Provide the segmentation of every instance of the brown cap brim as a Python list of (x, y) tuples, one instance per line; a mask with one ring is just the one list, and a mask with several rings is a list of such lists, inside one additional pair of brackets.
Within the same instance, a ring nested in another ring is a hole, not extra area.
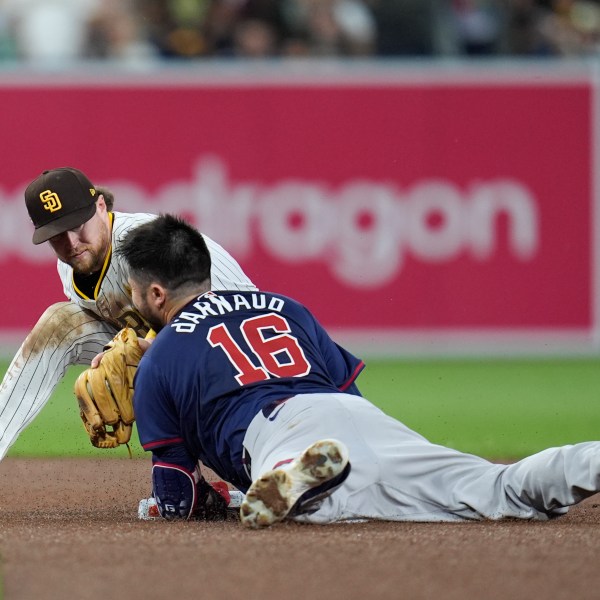
[(47, 241), (51, 238), (67, 231), (78, 227), (92, 218), (96, 210), (95, 203), (72, 212), (54, 220), (47, 224), (36, 229), (32, 238), (33, 244), (37, 245)]

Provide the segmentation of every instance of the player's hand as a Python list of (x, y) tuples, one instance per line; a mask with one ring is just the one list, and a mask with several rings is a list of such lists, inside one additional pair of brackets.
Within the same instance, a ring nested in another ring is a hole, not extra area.
[(88, 368), (79, 375), (74, 386), (74, 392), (78, 401), (81, 419), (92, 444), (99, 448), (114, 448), (130, 441), (134, 419), (133, 398), (133, 381), (137, 367), (143, 353), (138, 343), (139, 339), (132, 328), (124, 328), (109, 343), (103, 357), (96, 368)]
[(231, 501), (230, 493), (227, 484), (222, 481), (208, 482), (202, 477), (197, 486), (198, 499), (196, 508), (193, 513), (192, 518), (200, 520), (215, 521), (226, 520), (228, 515), (228, 507)]
[[(138, 337), (138, 344), (143, 354), (150, 346), (152, 342), (152, 339), (142, 338)], [(90, 364), (90, 368), (98, 368), (106, 351), (103, 351), (95, 356), (92, 360)]]

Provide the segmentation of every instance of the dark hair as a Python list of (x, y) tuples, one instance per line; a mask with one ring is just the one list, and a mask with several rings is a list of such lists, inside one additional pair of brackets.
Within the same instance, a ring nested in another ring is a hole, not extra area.
[(112, 211), (114, 204), (114, 196), (112, 192), (106, 188), (101, 186), (95, 186), (96, 191), (98, 195), (103, 195), (105, 202), (108, 211)]
[(164, 214), (153, 220), (132, 229), (125, 235), (117, 252), (123, 257), (130, 267), (132, 277), (145, 284), (155, 281), (172, 291), (189, 284), (198, 285), (210, 279), (211, 257), (203, 237), (197, 230), (180, 218), (169, 214)]

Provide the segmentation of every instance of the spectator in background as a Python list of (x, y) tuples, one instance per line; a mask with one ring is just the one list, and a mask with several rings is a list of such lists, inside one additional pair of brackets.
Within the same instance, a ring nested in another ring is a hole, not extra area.
[(28, 62), (46, 66), (61, 65), (78, 60), (84, 56), (87, 32), (87, 23), (90, 13), (99, 6), (100, 0), (4, 0), (5, 13), (12, 23), (16, 57)]
[(388, 57), (397, 56), (433, 56), (436, 52), (437, 2), (433, 0), (372, 0), (371, 4), (376, 25), (376, 53), (380, 56)]
[(597, 2), (593, 2), (589, 0), (552, 0), (551, 9), (539, 21), (540, 47), (542, 52), (549, 55), (566, 56), (585, 56), (595, 54), (599, 51), (600, 33), (600, 8)]
[(272, 27), (268, 22), (257, 19), (247, 19), (239, 22), (236, 26), (233, 33), (233, 55), (237, 58), (268, 58), (276, 56), (277, 52), (276, 33)]
[(466, 55), (490, 55), (499, 53), (505, 28), (506, 4), (495, 0), (453, 0), (452, 6), (456, 27), (459, 51)]
[(15, 59), (37, 64), (61, 66), (84, 58), (134, 64), (150, 60), (193, 60), (226, 57), (241, 58), (304, 57), (358, 57), (521, 56), (587, 56), (597, 54), (600, 40), (600, 0), (109, 0), (0, 0), (0, 59)]
[(376, 37), (376, 25), (373, 13), (364, 2), (357, 0), (282, 0), (282, 10), (286, 33), (291, 43), (284, 45), (283, 54), (288, 55), (302, 54), (308, 56), (326, 57), (345, 56), (368, 56), (374, 54)]
[(214, 0), (208, 13), (206, 23), (206, 27), (213, 49), (213, 56), (218, 57), (253, 58), (270, 58), (280, 55), (282, 41), (287, 33), (282, 19), (281, 0)]
[(508, 55), (523, 56), (533, 56), (546, 54), (542, 42), (539, 28), (539, 24), (548, 11), (535, 0), (511, 0), (507, 17), (506, 38), (506, 51)]
[(176, 8), (180, 3), (175, 0), (151, 0), (142, 8), (150, 25), (150, 40), (163, 58), (229, 57), (317, 56), (363, 56), (373, 54), (376, 37), (376, 26), (371, 10), (360, 0), (194, 0), (184, 4), (196, 10), (180, 11)]
[(6, 0), (0, 0), (0, 61), (16, 58), (16, 49), (11, 17), (6, 7)]
[(125, 0), (104, 0), (91, 14), (87, 24), (86, 46), (83, 53), (86, 58), (99, 59), (105, 59), (132, 64), (141, 64), (157, 57), (155, 49), (145, 39), (145, 33), (142, 33), (142, 21), (134, 10), (132, 3)]
[(147, 38), (149, 43), (160, 57), (166, 59), (191, 59), (205, 56), (211, 53), (204, 26), (210, 6), (209, 0), (192, 0), (185, 2), (174, 0), (143, 0), (138, 2), (138, 8), (139, 14), (146, 25)]

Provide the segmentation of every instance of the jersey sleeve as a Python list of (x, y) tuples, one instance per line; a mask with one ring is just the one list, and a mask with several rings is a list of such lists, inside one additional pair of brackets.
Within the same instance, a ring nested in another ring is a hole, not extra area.
[(57, 259), (57, 270), (63, 289), (64, 294), (68, 300), (73, 300), (69, 286), (70, 268), (69, 266)]
[(242, 269), (235, 259), (221, 246), (206, 235), (202, 234), (211, 256), (211, 289), (224, 291), (225, 290), (256, 291), (259, 289), (252, 282)]
[(324, 358), (328, 372), (333, 381), (340, 391), (361, 396), (360, 392), (355, 382), (356, 379), (365, 366), (364, 362), (333, 341), (326, 331), (313, 316), (316, 339), (321, 353)]
[(176, 411), (171, 400), (165, 391), (159, 366), (153, 363), (152, 357), (148, 354), (141, 359), (134, 381), (134, 411), (140, 442), (144, 450), (151, 451), (164, 447), (182, 444), (183, 440), (179, 426)]

